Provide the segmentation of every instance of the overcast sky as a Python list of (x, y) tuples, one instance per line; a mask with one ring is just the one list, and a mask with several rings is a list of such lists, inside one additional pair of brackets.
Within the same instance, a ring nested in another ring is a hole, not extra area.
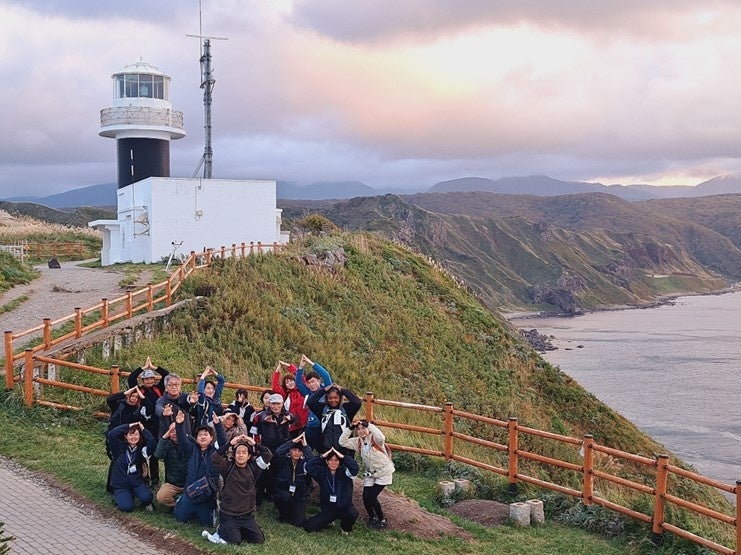
[[(214, 177), (276, 179), (300, 182), (359, 180), (373, 187), (429, 187), (439, 181), (466, 176), (490, 177), (542, 174), (557, 178), (615, 183), (696, 184), (718, 175), (741, 172), (741, 72), (737, 69), (741, 45), (741, 2), (734, 0), (244, 0), (203, 0), (203, 34), (229, 38), (212, 42), (214, 73)], [(5, 81), (0, 89), (0, 196), (41, 195), (116, 180), (115, 141), (99, 137), (100, 109), (112, 105), (111, 74), (141, 58), (172, 77), (171, 97), (174, 108), (184, 112), (187, 137), (171, 144), (172, 176), (189, 177), (203, 152), (203, 111), (198, 40), (185, 35), (199, 33), (199, 0), (0, 0), (0, 69)]]

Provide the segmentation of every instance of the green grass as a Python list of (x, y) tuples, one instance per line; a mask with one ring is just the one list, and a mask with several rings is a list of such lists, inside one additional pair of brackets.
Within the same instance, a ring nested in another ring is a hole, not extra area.
[(0, 250), (0, 292), (6, 291), (14, 286), (27, 283), (37, 277), (38, 273), (26, 263), (22, 262), (9, 253)]
[(24, 302), (27, 301), (29, 297), (27, 295), (23, 295), (3, 305), (0, 305), (0, 314), (10, 312), (14, 310)]
[[(310, 535), (294, 527), (277, 522), (275, 509), (267, 503), (259, 510), (257, 518), (267, 537), (263, 546), (229, 546), (230, 553), (325, 553), (329, 550), (353, 550), (358, 553), (396, 553), (430, 555), (456, 553), (525, 554), (530, 553), (576, 555), (603, 553), (608, 555), (626, 553), (626, 545), (616, 540), (609, 540), (573, 527), (550, 523), (545, 525), (520, 528), (508, 525), (491, 529), (457, 520), (474, 538), (470, 542), (455, 537), (427, 540), (392, 531), (383, 534), (370, 530), (360, 521), (350, 537), (342, 537), (336, 528)], [(104, 424), (79, 414), (62, 413), (48, 409), (24, 410), (13, 395), (8, 395), (0, 404), (0, 419), (6, 429), (15, 432), (0, 435), (0, 454), (16, 461), (29, 469), (49, 474), (99, 506), (109, 508), (113, 506), (110, 498), (105, 492), (105, 478), (108, 462), (103, 449)], [(122, 520), (143, 523), (170, 532), (209, 552), (222, 553), (226, 550), (207, 543), (199, 536), (202, 528), (195, 524), (181, 524), (163, 510), (152, 514), (138, 511), (130, 515), (119, 515)], [(418, 494), (423, 505), (435, 505), (428, 493), (434, 490), (434, 478), (399, 472), (392, 490), (413, 496)], [(443, 508), (437, 507), (436, 512), (444, 513)]]

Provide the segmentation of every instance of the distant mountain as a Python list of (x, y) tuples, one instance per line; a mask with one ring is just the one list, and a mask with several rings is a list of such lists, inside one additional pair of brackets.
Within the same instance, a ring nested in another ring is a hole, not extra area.
[(546, 196), (592, 192), (605, 192), (605, 185), (574, 181), (563, 181), (544, 175), (532, 175), (534, 176), (505, 177), (495, 180), (477, 177), (469, 177), (440, 182), (429, 189), (430, 193), (446, 192), (483, 191), (503, 194), (529, 194), (541, 196)]
[(343, 199), (361, 196), (367, 197), (381, 194), (379, 191), (359, 181), (339, 182), (319, 182), (308, 185), (301, 186), (288, 182), (278, 181), (277, 186), (277, 197), (281, 199), (303, 199), (310, 200), (333, 199)]
[(506, 177), (495, 180), (478, 177), (468, 177), (441, 182), (430, 188), (428, 192), (466, 192), (479, 191), (503, 194), (516, 194), (546, 196), (553, 196), (593, 192), (609, 193), (630, 202), (661, 198), (696, 197), (720, 194), (730, 194), (741, 193), (741, 174), (721, 176), (695, 186), (655, 186), (642, 184), (630, 185), (593, 183), (577, 181), (563, 181), (544, 175), (538, 175), (523, 177)]
[[(741, 251), (729, 237), (698, 222), (676, 217), (658, 205), (628, 202), (606, 193), (586, 193), (560, 196), (504, 195), (485, 192), (454, 192), (352, 199), (338, 202), (314, 201), (303, 205), (298, 201), (281, 204), (285, 218), (300, 218), (310, 210), (320, 212), (344, 229), (374, 231), (405, 244), (437, 261), (466, 283), (489, 308), (556, 310), (566, 312), (612, 305), (632, 305), (650, 302), (670, 293), (707, 292), (723, 288), (731, 280), (741, 279)], [(722, 197), (707, 197), (709, 213), (723, 211)]]
[(702, 196), (722, 194), (733, 193), (731, 194), (741, 193), (741, 174), (735, 174), (731, 175), (719, 176), (699, 184), (694, 189), (695, 194), (691, 196)]
[(60, 210), (36, 203), (30, 202), (20, 202), (0, 201), (0, 209), (14, 216), (25, 216), (42, 221), (75, 227), (87, 227), (88, 222), (99, 219), (116, 219), (116, 209), (107, 209), (100, 207), (85, 206), (73, 209), (64, 210)]
[(118, 186), (114, 183), (106, 183), (79, 188), (44, 197), (15, 197), (2, 199), (11, 202), (30, 202), (57, 209), (70, 208), (74, 208), (86, 206), (95, 207), (116, 207), (117, 203), (116, 192)]

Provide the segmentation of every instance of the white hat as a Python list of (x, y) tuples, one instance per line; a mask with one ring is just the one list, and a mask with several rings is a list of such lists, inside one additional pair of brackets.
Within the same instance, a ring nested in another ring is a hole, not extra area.
[(280, 394), (276, 393), (272, 393), (274, 394), (271, 394), (268, 400), (269, 403), (283, 403), (283, 398)]

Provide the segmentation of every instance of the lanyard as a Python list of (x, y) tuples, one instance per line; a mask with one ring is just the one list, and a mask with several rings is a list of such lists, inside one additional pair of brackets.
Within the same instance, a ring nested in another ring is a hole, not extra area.
[[(327, 482), (330, 489), (332, 495), (335, 495), (335, 489), (336, 485), (335, 480), (336, 476), (330, 472), (327, 477)], [(330, 475), (331, 477), (331, 483), (330, 480)]]

